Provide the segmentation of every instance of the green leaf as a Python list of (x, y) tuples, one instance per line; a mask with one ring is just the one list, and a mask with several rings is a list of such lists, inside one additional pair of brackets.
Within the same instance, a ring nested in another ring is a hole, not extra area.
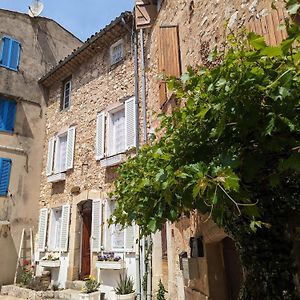
[(282, 171), (283, 171), (291, 169), (297, 171), (299, 174), (300, 172), (300, 153), (293, 153), (288, 159), (282, 160), (280, 164), (279, 165), (279, 170)]
[(148, 226), (151, 232), (154, 233), (157, 229), (157, 223), (156, 219), (154, 219), (152, 218), (149, 223)]
[(254, 49), (259, 50), (263, 49), (263, 48), (267, 47), (267, 46), (263, 37), (259, 35), (252, 32), (251, 31), (248, 35), (248, 40), (250, 44), (250, 45), (254, 47)]
[(300, 7), (300, 3), (294, 3), (296, 4), (292, 4), (287, 6), (287, 10), (289, 14), (293, 15), (297, 13)]
[(270, 47), (266, 47), (262, 49), (261, 54), (264, 55), (268, 55), (266, 56), (271, 57), (282, 56), (283, 54), (282, 49), (279, 47), (274, 47), (268, 46)]

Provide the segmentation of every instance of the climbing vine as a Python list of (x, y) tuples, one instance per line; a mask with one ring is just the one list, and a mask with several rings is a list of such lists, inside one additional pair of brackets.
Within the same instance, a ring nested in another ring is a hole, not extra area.
[[(126, 226), (135, 220), (144, 235), (155, 232), (167, 221), (176, 222), (183, 215), (189, 215), (191, 211), (196, 210), (227, 229), (228, 233), (233, 236), (239, 248), (242, 262), (245, 272), (245, 283), (241, 293), (241, 299), (297, 299), (293, 282), (294, 269), (292, 258), (292, 242), (288, 226), (289, 220), (300, 208), (299, 176), (300, 170), (300, 54), (299, 50), (300, 32), (296, 25), (286, 23), (288, 37), (277, 47), (267, 46), (263, 38), (253, 33), (247, 35), (229, 36), (226, 54), (215, 51), (208, 57), (212, 61), (221, 61), (211, 68), (203, 67), (191, 68), (179, 79), (169, 78), (168, 86), (178, 103), (172, 114), (159, 116), (161, 125), (150, 143), (142, 147), (136, 157), (130, 158), (119, 167), (114, 195), (118, 201), (114, 216), (116, 222)], [(295, 10), (299, 2), (289, 1), (289, 8)]]

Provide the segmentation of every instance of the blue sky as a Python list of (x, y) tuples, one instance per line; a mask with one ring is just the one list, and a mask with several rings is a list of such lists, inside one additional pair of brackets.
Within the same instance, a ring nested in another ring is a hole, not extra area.
[[(65, 0), (41, 0), (44, 5), (44, 9), (41, 15), (42, 16), (53, 19), (59, 23), (68, 30), (84, 41), (90, 36), (101, 29), (122, 12), (126, 10), (132, 11), (134, 0)], [(0, 8), (22, 12), (28, 12), (28, 7), (32, 0), (0, 0)]]

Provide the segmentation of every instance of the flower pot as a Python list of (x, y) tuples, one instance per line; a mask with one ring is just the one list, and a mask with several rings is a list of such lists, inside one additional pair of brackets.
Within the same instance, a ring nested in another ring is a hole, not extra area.
[(40, 266), (50, 268), (59, 268), (60, 266), (60, 260), (41, 260), (39, 263)]
[(132, 293), (123, 295), (120, 295), (116, 294), (116, 299), (119, 300), (134, 300), (135, 298), (135, 292)]
[(100, 292), (102, 291), (95, 291), (97, 292), (89, 293), (80, 293), (79, 296), (79, 300), (101, 300), (105, 298), (101, 296), (105, 294)]

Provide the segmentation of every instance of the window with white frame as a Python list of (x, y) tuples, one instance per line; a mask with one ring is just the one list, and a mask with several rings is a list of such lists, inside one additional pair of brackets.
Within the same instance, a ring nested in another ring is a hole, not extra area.
[(60, 245), (61, 228), (62, 214), (62, 207), (58, 207), (60, 208), (55, 208), (51, 210), (50, 219), (50, 226), (48, 236), (48, 250), (55, 251), (59, 251)]
[(48, 142), (48, 151), (46, 171), (46, 175), (49, 176), (60, 173), (64, 172), (69, 169), (73, 168), (74, 155), (75, 139), (75, 132), (76, 128), (74, 126), (69, 128), (66, 132), (63, 133), (50, 138)]
[[(69, 204), (66, 204), (59, 207), (51, 209), (50, 211), (49, 223), (48, 221), (48, 209), (43, 207), (40, 211), (38, 233), (38, 240), (37, 247), (39, 252), (45, 252), (46, 248), (46, 240), (48, 241), (47, 246), (48, 246), (47, 250), (52, 251), (56, 251), (67, 252), (68, 250), (69, 229), (70, 225), (70, 212), (71, 208)], [(48, 231), (48, 240), (46, 237)], [(48, 228), (48, 223), (50, 224)]]
[(62, 110), (66, 109), (70, 107), (71, 97), (71, 80), (68, 80), (64, 82), (63, 87), (63, 94), (62, 96), (60, 109)]
[(67, 140), (67, 133), (64, 133), (64, 134), (57, 136), (57, 137), (55, 141), (55, 164), (54, 169), (55, 173), (60, 173), (66, 171), (66, 160)]
[(122, 104), (115, 108), (108, 111), (104, 111), (100, 112), (97, 116), (96, 127), (96, 159), (99, 160), (105, 157), (107, 157), (122, 153), (131, 148), (136, 146), (136, 126), (135, 103), (135, 98), (131, 97)]
[(125, 108), (123, 105), (115, 111), (110, 111), (108, 114), (108, 125), (109, 135), (108, 154), (109, 156), (124, 152), (125, 150)]
[[(104, 243), (104, 247), (106, 251), (114, 251), (119, 252), (117, 251), (134, 252), (135, 250), (135, 225), (127, 227), (123, 229), (121, 225), (117, 224), (116, 225), (106, 226), (105, 229)], [(105, 212), (106, 220), (108, 220), (115, 209), (116, 203), (114, 200), (106, 200), (105, 206), (106, 210)]]
[(112, 65), (122, 60), (124, 55), (124, 50), (123, 41), (121, 40), (119, 40), (110, 47), (110, 51), (111, 65)]

